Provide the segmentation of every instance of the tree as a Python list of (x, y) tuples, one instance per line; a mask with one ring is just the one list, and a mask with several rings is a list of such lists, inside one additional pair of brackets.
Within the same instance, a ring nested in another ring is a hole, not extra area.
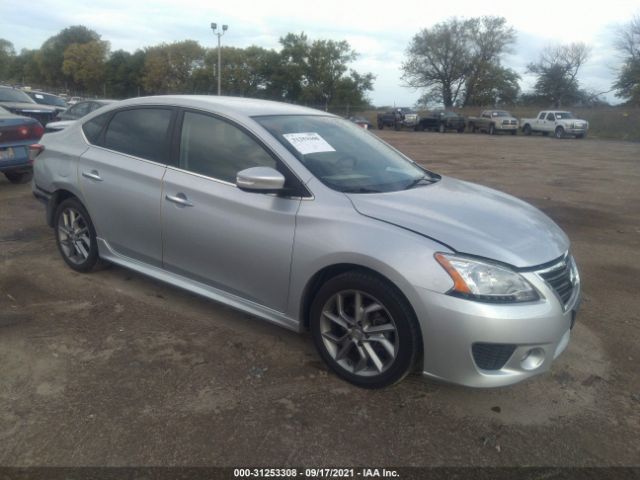
[(322, 40), (310, 41), (304, 33), (298, 34), (290, 33), (279, 40), (282, 46), (279, 56), (280, 61), (270, 74), (272, 80), (269, 85), (269, 92), (277, 99), (319, 107), (327, 110), (350, 106), (367, 104), (366, 93), (372, 89), (374, 77), (371, 73), (361, 74), (349, 69), (348, 64), (357, 58), (357, 54), (346, 41)]
[(145, 49), (146, 55), (142, 81), (144, 88), (151, 93), (185, 93), (190, 91), (190, 80), (193, 72), (204, 67), (205, 49), (192, 39), (168, 44), (164, 43), (160, 45)]
[[(407, 57), (402, 66), (404, 83), (409, 87), (426, 90), (421, 99), (421, 103), (442, 103), (447, 109), (455, 105), (471, 105), (487, 101), (487, 94), (494, 91), (512, 91), (514, 87), (513, 82), (517, 82), (517, 75), (512, 71), (501, 66), (501, 58), (515, 40), (515, 31), (507, 26), (505, 18), (488, 16), (464, 20), (452, 18), (429, 29), (424, 29), (412, 38), (407, 51)], [(496, 98), (491, 98), (489, 103), (493, 103)], [(502, 96), (512, 96), (505, 92)]]
[(109, 49), (109, 44), (105, 41), (96, 40), (85, 43), (74, 43), (68, 46), (64, 53), (62, 70), (64, 74), (71, 78), (74, 83), (86, 91), (97, 93), (105, 82), (106, 65), (106, 61)]
[(8, 75), (10, 80), (24, 85), (33, 84), (38, 84), (42, 82), (43, 78), (38, 61), (38, 50), (33, 50), (23, 49), (13, 60), (10, 66), (10, 70)]
[(634, 104), (640, 105), (640, 16), (636, 16), (620, 30), (615, 46), (624, 56), (623, 64), (621, 68), (616, 81), (613, 86), (616, 91), (616, 96), (625, 99)]
[(14, 61), (16, 56), (15, 51), (13, 44), (9, 41), (5, 39), (0, 38), (0, 80), (7, 79), (9, 76), (12, 69), (12, 65)]
[(63, 72), (64, 53), (71, 44), (82, 44), (100, 40), (100, 34), (81, 25), (68, 27), (64, 29), (44, 42), (37, 55), (37, 59), (43, 79), (49, 86), (62, 86), (71, 80), (70, 76)]
[(119, 50), (112, 53), (105, 66), (106, 70), (107, 96), (114, 98), (125, 98), (137, 96), (141, 93), (143, 71), (145, 62), (145, 51), (139, 50), (132, 54), (123, 50)]
[(582, 95), (577, 77), (580, 69), (588, 59), (590, 49), (583, 43), (574, 43), (570, 44), (546, 47), (541, 54), (538, 62), (528, 64), (527, 71), (538, 76), (534, 89), (535, 95), (557, 108), (580, 100)]

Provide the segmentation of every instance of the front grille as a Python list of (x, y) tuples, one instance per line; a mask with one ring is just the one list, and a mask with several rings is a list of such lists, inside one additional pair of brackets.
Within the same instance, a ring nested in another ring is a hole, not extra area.
[(511, 125), (517, 125), (517, 120), (512, 120), (510, 121)]
[(516, 348), (517, 345), (507, 344), (476, 343), (472, 345), (472, 352), (475, 363), (480, 369), (487, 370), (500, 370), (506, 363), (512, 355)]
[(571, 259), (567, 257), (555, 265), (538, 273), (538, 275), (546, 281), (552, 288), (561, 300), (564, 307), (571, 298), (574, 288), (574, 283), (571, 268)]

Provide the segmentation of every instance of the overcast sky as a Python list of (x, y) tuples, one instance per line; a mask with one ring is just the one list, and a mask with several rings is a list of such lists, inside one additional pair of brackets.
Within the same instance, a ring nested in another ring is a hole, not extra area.
[[(93, 0), (89, 1), (45, 0), (18, 3), (0, 0), (0, 37), (12, 41), (17, 51), (23, 48), (39, 48), (45, 40), (67, 26), (81, 24), (95, 30), (111, 43), (112, 50), (123, 49), (130, 51), (163, 42), (193, 39), (205, 46), (215, 46), (215, 39), (209, 27), (210, 22), (226, 23), (230, 27), (223, 39), (223, 45), (242, 47), (257, 45), (267, 48), (279, 48), (278, 39), (289, 32), (306, 32), (310, 38), (346, 39), (361, 56), (351, 66), (362, 73), (371, 71), (376, 77), (371, 99), (377, 105), (414, 105), (420, 93), (402, 86), (400, 66), (407, 46), (414, 35), (422, 29), (453, 16), (472, 17), (486, 15), (502, 15), (517, 30), (518, 38), (513, 54), (505, 57), (505, 63), (522, 75), (521, 85), (525, 91), (531, 87), (532, 79), (525, 74), (526, 64), (535, 59), (547, 44), (583, 41), (592, 47), (591, 57), (579, 76), (583, 86), (600, 92), (611, 89), (620, 60), (612, 45), (616, 28), (640, 12), (640, 0), (591, 0), (555, 1), (543, 0), (499, 2), (484, 2), (461, 0), (448, 2), (420, 1), (326, 0), (322, 1), (280, 0), (215, 2), (211, 0), (156, 0), (152, 2), (123, 0)], [(606, 99), (617, 102), (612, 93)]]

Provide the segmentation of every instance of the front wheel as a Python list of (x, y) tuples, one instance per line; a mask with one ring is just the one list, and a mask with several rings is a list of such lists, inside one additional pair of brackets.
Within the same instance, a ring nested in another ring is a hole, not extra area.
[(564, 138), (565, 133), (563, 127), (560, 126), (556, 128), (554, 133), (555, 137), (559, 139)]
[(90, 272), (98, 262), (98, 249), (95, 230), (88, 213), (82, 204), (76, 198), (69, 198), (61, 203), (56, 210), (54, 226), (57, 246), (65, 262), (74, 270), (81, 272)]
[(33, 176), (33, 171), (28, 171), (26, 172), (3, 172), (10, 183), (14, 184), (20, 184), (29, 182)]
[(390, 284), (376, 276), (365, 272), (352, 271), (334, 277), (321, 287), (314, 300), (311, 308), (310, 326), (315, 345), (323, 359), (338, 376), (357, 386), (365, 388), (381, 388), (399, 382), (412, 370), (420, 350), (420, 336), (414, 312), (406, 300)]

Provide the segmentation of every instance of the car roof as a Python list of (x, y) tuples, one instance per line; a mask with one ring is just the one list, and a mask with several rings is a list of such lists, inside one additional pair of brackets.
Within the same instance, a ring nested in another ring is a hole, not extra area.
[(139, 97), (118, 102), (118, 108), (129, 106), (146, 105), (164, 105), (188, 107), (210, 110), (216, 112), (249, 117), (272, 115), (332, 115), (326, 112), (305, 107), (272, 101), (247, 98), (203, 95), (159, 95), (161, 96)]

